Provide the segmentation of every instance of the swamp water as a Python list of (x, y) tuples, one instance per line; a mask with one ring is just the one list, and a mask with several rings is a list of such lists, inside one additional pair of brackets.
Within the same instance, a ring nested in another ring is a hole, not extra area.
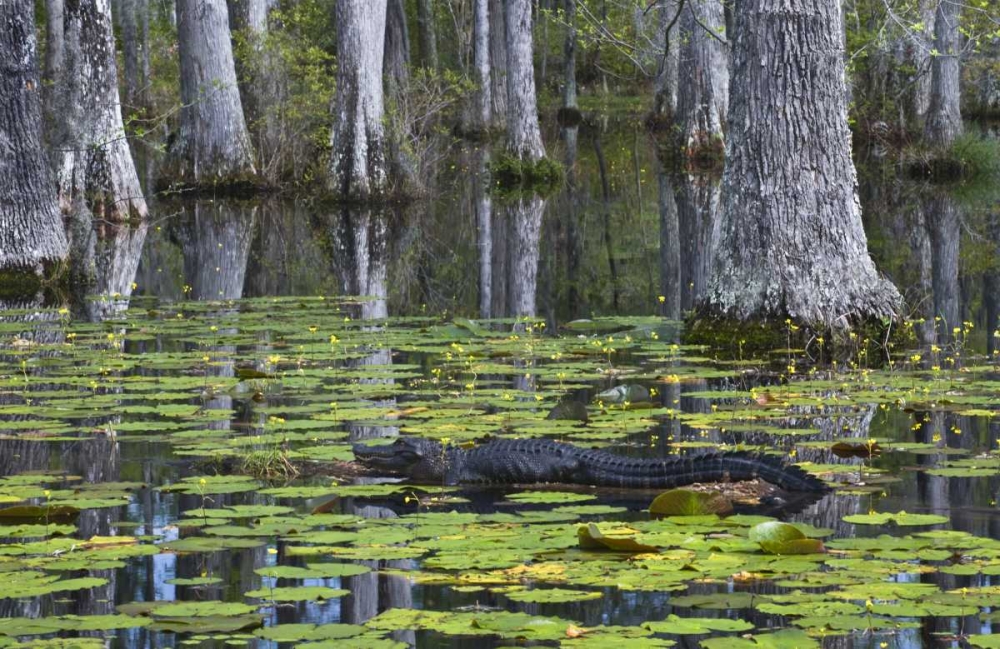
[[(871, 248), (913, 307), (913, 349), (895, 351), (885, 366), (880, 342), (861, 339), (837, 367), (813, 365), (809, 352), (784, 350), (747, 358), (681, 345), (677, 318), (705, 288), (719, 198), (718, 178), (660, 173), (644, 133), (566, 132), (552, 147), (570, 166), (565, 190), (545, 200), (500, 200), (479, 183), (483, 152), (463, 151), (439, 178), (433, 201), (393, 211), (322, 211), (306, 202), (161, 202), (148, 232), (124, 231), (99, 258), (102, 288), (123, 297), (102, 301), (6, 302), (0, 323), (0, 646), (157, 647), (165, 646), (452, 647), (530, 644), (546, 646), (837, 647), (1000, 646), (995, 606), (1000, 600), (1000, 455), (1000, 362), (996, 349), (998, 212), (990, 200), (882, 177), (865, 179), (862, 192)], [(460, 444), (489, 434), (540, 436), (642, 457), (738, 447), (783, 454), (837, 488), (821, 498), (736, 503), (737, 514), (721, 516), (690, 508), (688, 515), (654, 519), (645, 512), (656, 493), (566, 488), (465, 489), (397, 484), (344, 474), (352, 442), (416, 434)], [(776, 517), (795, 526), (792, 546), (761, 542), (758, 525)], [(546, 418), (565, 399), (586, 405), (587, 421)], [(304, 473), (288, 480), (286, 458)]]

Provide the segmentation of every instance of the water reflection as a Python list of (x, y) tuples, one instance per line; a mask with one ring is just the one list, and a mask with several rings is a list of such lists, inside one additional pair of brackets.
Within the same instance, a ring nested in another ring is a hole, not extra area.
[(133, 224), (110, 223), (94, 228), (87, 246), (88, 254), (87, 262), (93, 281), (89, 296), (80, 291), (73, 294), (74, 315), (92, 321), (99, 321), (120, 315), (128, 309), (140, 259), (148, 230), (148, 222), (143, 220)]

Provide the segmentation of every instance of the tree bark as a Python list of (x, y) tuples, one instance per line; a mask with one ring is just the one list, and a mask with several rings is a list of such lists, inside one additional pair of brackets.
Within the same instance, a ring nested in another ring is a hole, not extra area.
[(476, 83), (477, 87), (474, 99), (475, 103), (473, 114), (475, 128), (482, 132), (489, 130), (492, 116), (490, 38), (489, 0), (474, 0), (473, 57)]
[(931, 74), (932, 58), (929, 52), (933, 46), (933, 37), (936, 11), (933, 0), (920, 0), (919, 7), (921, 19), (925, 29), (921, 32), (913, 35), (914, 64), (916, 68), (916, 77), (913, 92), (913, 116), (919, 122), (923, 122), (926, 116), (930, 105), (931, 85)]
[(384, 107), (382, 76), (387, 5), (383, 2), (370, 2), (366, 0), (339, 0), (336, 7), (338, 68), (331, 157), (329, 172), (331, 189), (343, 199), (364, 201), (384, 193), (387, 187), (385, 130), (383, 125)]
[(576, 55), (577, 37), (575, 24), (576, 16), (576, 0), (565, 0), (564, 11), (564, 19), (566, 23), (566, 31), (564, 45), (564, 81), (563, 104), (564, 108), (578, 109), (577, 96), (576, 69)]
[(936, 11), (934, 27), (934, 48), (937, 52), (932, 57), (930, 100), (925, 128), (925, 138), (928, 144), (935, 147), (949, 147), (963, 131), (960, 102), (960, 70), (959, 59), (961, 47), (959, 24), (961, 5), (957, 0), (940, 0)]
[(683, 265), (680, 270), (681, 300), (682, 311), (692, 309), (704, 294), (708, 284), (716, 240), (721, 204), (721, 185), (719, 177), (708, 174), (684, 174), (678, 179), (679, 188), (676, 197), (681, 247), (686, 252)]
[(66, 258), (67, 242), (57, 204), (56, 190), (42, 145), (41, 99), (36, 56), (37, 47), (33, 3), (19, 2), (0, 2), (0, 127), (0, 269), (35, 271)]
[(417, 0), (418, 43), (420, 56), (420, 65), (426, 69), (434, 71), (438, 70), (438, 59), (436, 33), (434, 15), (433, 0)]
[(65, 44), (63, 22), (64, 0), (46, 0), (46, 42), (43, 83), (43, 104), (46, 128), (58, 121), (55, 117), (57, 113), (55, 105), (57, 94), (54, 87), (61, 75), (65, 56)]
[(506, 13), (503, 0), (489, 0), (489, 28), (491, 72), (491, 108), (493, 125), (498, 128), (505, 128), (507, 123), (508, 88), (507, 83), (507, 40)]
[(492, 197), (487, 186), (490, 152), (488, 148), (484, 147), (473, 151), (473, 162), (475, 166), (475, 174), (471, 180), (473, 184), (473, 200), (475, 213), (479, 268), (479, 317), (484, 318), (491, 318), (493, 276), (492, 275), (492, 262), (493, 240), (492, 224), (493, 218)]
[(660, 163), (658, 171), (658, 188), (660, 252), (660, 294), (663, 299), (660, 309), (660, 315), (670, 319), (679, 319), (681, 314), (681, 267), (680, 226), (672, 179), (668, 171)]
[(961, 236), (961, 214), (957, 201), (946, 192), (939, 191), (926, 198), (923, 207), (925, 222), (930, 240), (932, 267), (932, 278), (934, 313), (937, 333), (937, 343), (944, 344), (954, 340), (953, 328), (962, 326), (959, 273), (960, 262), (959, 255)]
[(716, 149), (721, 153), (728, 109), (729, 81), (729, 64), (727, 46), (707, 32), (706, 28), (724, 34), (725, 16), (721, 0), (687, 0), (681, 18), (679, 40), (678, 86), (686, 89), (678, 97), (676, 122), (680, 131), (681, 145), (688, 157)]
[(531, 0), (508, 0), (505, 5), (507, 32), (507, 92), (510, 112), (507, 121), (507, 152), (516, 158), (534, 162), (544, 157), (545, 153), (541, 138), (538, 119), (532, 55)]
[[(79, 0), (67, 3), (64, 11), (65, 57), (63, 72), (57, 84), (61, 120), (53, 137), (60, 207), (69, 220), (73, 280), (79, 289), (88, 291), (99, 290), (114, 283), (101, 282), (104, 271), (98, 254), (113, 258), (119, 230), (147, 217), (147, 208), (124, 129), (120, 100), (110, 0)], [(130, 285), (114, 291), (128, 297), (130, 290)], [(109, 240), (111, 253), (105, 251)], [(134, 238), (122, 235), (122, 240)]]
[[(66, 51), (63, 73), (58, 81), (60, 124), (55, 133), (54, 143), (60, 204), (64, 214), (75, 214), (82, 207), (87, 216), (113, 223), (145, 218), (147, 209), (124, 130), (120, 100), (114, 38), (109, 0), (80, 0), (66, 4), (64, 16)], [(90, 228), (89, 218), (84, 226)]]
[(511, 202), (500, 206), (507, 232), (507, 249), (508, 257), (506, 265), (506, 313), (493, 315), (496, 317), (517, 317), (534, 316), (536, 312), (536, 296), (541, 225), (544, 212), (545, 201), (536, 195), (519, 197)]
[(901, 299), (894, 286), (877, 272), (866, 248), (847, 120), (843, 38), (840, 8), (833, 0), (741, 0), (736, 9), (733, 80), (719, 245), (714, 256), (713, 274), (704, 305), (706, 313), (746, 320), (790, 317), (805, 324), (844, 329), (869, 318), (895, 317)]
[(668, 0), (658, 8), (661, 22), (660, 39), (666, 49), (662, 55), (654, 85), (655, 89), (653, 114), (658, 117), (671, 118), (676, 112), (678, 103), (679, 63), (681, 40), (679, 36), (680, 29), (676, 24), (668, 30), (677, 10), (676, 0)]
[(181, 79), (181, 127), (171, 153), (177, 168), (176, 175), (178, 179), (199, 184), (238, 181), (256, 173), (238, 87), (229, 29), (229, 22), (225, 0), (177, 0), (177, 13)]
[(140, 65), (138, 15), (138, 0), (122, 0), (119, 21), (121, 25), (121, 32), (125, 90), (123, 104), (126, 110), (135, 110), (140, 86)]
[(406, 87), (409, 76), (410, 52), (410, 45), (405, 8), (402, 0), (388, 0), (384, 57), (384, 72), (388, 95), (393, 96), (397, 92)]

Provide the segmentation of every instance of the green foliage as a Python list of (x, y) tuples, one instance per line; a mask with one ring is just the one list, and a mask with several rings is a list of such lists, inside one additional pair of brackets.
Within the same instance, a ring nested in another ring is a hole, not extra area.
[(953, 143), (948, 152), (948, 157), (956, 162), (960, 166), (962, 178), (967, 181), (994, 180), (1000, 175), (1000, 140), (986, 135), (975, 129), (964, 133)]
[(517, 193), (522, 192), (532, 192), (542, 195), (550, 194), (558, 190), (564, 180), (564, 170), (560, 163), (547, 157), (543, 157), (537, 161), (525, 160), (508, 154), (504, 154), (497, 157), (490, 165), (490, 170), (494, 183), (493, 190), (502, 194), (509, 192)]
[[(329, 110), (335, 91), (335, 42), (333, 38), (331, 3), (326, 0), (304, 0), (274, 11), (270, 21), (273, 26), (262, 38), (244, 31), (234, 32), (234, 53), (239, 63), (241, 83), (255, 87), (269, 100), (270, 105), (253, 109), (249, 124), (263, 175), (272, 181), (287, 180), (307, 181), (316, 175), (325, 173), (323, 153), (329, 148), (331, 121)], [(250, 100), (244, 95), (244, 104)]]

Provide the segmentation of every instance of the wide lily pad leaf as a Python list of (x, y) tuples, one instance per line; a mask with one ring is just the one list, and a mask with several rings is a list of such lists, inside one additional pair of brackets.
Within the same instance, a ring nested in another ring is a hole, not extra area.
[(722, 618), (682, 618), (671, 614), (666, 620), (655, 622), (645, 622), (643, 627), (655, 632), (678, 635), (692, 635), (707, 634), (714, 631), (733, 632), (741, 632), (753, 629), (754, 625), (747, 621)]
[(770, 554), (787, 555), (824, 553), (825, 549), (822, 542), (818, 539), (809, 538), (798, 528), (790, 524), (777, 521), (770, 521), (756, 525), (750, 529), (749, 536), (750, 540), (757, 542), (764, 551)]
[(349, 594), (349, 590), (317, 586), (300, 586), (292, 587), (262, 588), (246, 592), (244, 596), (260, 599), (285, 602), (292, 601), (320, 601), (339, 598)]
[(579, 526), (577, 532), (579, 545), (582, 549), (593, 550), (610, 550), (618, 552), (640, 553), (655, 552), (659, 551), (656, 547), (644, 544), (636, 540), (637, 531), (626, 528), (602, 531), (596, 524), (592, 523), (585, 526)]
[(187, 618), (202, 617), (224, 617), (245, 615), (256, 611), (256, 606), (230, 602), (210, 601), (201, 601), (183, 602), (179, 601), (161, 604), (151, 610), (151, 614), (156, 618), (167, 617)]
[(850, 515), (842, 517), (845, 522), (863, 525), (881, 525), (894, 524), (900, 526), (919, 526), (945, 524), (949, 522), (949, 517), (932, 514), (915, 514), (901, 511), (894, 513), (875, 513)]
[(66, 631), (104, 631), (148, 626), (152, 621), (147, 618), (139, 618), (126, 615), (102, 615), (82, 616), (69, 615), (65, 616), (34, 618), (6, 618), (0, 626), (0, 635), (18, 636), (41, 635)]
[(539, 504), (560, 504), (590, 501), (596, 499), (597, 495), (571, 492), (545, 491), (525, 491), (507, 495), (507, 499), (517, 502)]
[(549, 589), (515, 590), (505, 594), (508, 599), (519, 602), (542, 603), (560, 603), (601, 599), (604, 595), (599, 591), (588, 591), (551, 588)]
[(8, 507), (0, 510), (0, 524), (36, 523), (40, 522), (63, 523), (71, 523), (76, 520), (80, 512), (80, 508), (70, 505), (48, 505), (44, 506), (26, 505)]
[(286, 643), (327, 640), (338, 640), (358, 636), (366, 632), (366, 627), (350, 624), (327, 624), (323, 625), (307, 624), (281, 624), (276, 626), (271, 626), (255, 631), (256, 636), (273, 642)]
[(730, 514), (733, 510), (732, 504), (724, 495), (716, 493), (700, 492), (684, 489), (675, 489), (663, 493), (656, 497), (651, 504), (649, 510), (651, 514), (662, 516), (699, 516), (711, 514), (722, 516)]

